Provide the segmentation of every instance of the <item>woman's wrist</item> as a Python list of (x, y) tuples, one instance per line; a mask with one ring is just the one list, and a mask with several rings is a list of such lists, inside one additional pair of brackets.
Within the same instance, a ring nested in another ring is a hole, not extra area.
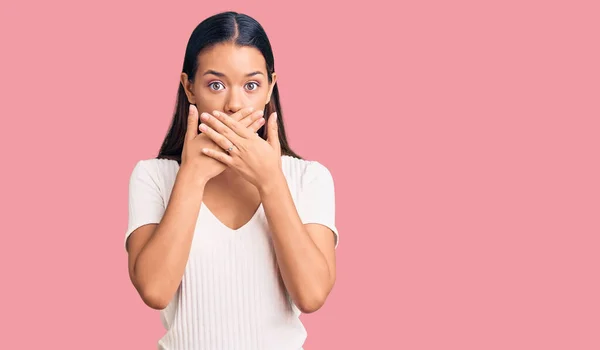
[(192, 164), (183, 164), (178, 171), (177, 178), (186, 183), (191, 185), (204, 187), (210, 179), (208, 176), (197, 167)]
[(258, 187), (258, 190), (260, 194), (261, 198), (264, 198), (287, 188), (287, 181), (281, 169), (279, 169), (271, 174), (274, 174), (271, 176)]

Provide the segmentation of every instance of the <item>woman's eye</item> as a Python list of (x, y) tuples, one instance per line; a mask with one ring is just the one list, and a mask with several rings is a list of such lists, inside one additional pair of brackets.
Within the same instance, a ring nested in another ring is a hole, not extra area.
[(256, 90), (258, 88), (258, 84), (254, 82), (251, 82), (246, 85), (248, 86), (254, 86), (254, 88), (249, 87), (249, 90)]
[(218, 86), (222, 86), (223, 85), (219, 82), (213, 82), (209, 84), (209, 87), (213, 89), (214, 90), (219, 90)]

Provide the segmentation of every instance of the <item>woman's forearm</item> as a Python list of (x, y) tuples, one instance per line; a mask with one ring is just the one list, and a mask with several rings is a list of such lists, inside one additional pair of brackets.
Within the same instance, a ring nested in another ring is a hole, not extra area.
[(284, 174), (279, 172), (265, 188), (259, 188), (264, 209), (272, 235), (272, 239), (282, 279), (294, 302), (302, 312), (307, 313), (315, 311), (322, 306), (331, 289), (331, 275), (326, 258), (311, 238), (300, 218), (292, 198)]
[(183, 276), (188, 259), (198, 215), (202, 201), (204, 188), (206, 181), (199, 177), (192, 171), (181, 169), (177, 176), (169, 202), (162, 220), (136, 259), (134, 270), (135, 278), (141, 292), (158, 305), (166, 306), (178, 287)]

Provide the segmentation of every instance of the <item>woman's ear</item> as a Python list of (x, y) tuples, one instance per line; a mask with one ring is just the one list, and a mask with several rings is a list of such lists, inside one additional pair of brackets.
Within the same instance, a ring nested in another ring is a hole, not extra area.
[(272, 73), (272, 81), (270, 85), (270, 88), (268, 93), (267, 98), (265, 105), (270, 103), (271, 98), (274, 87), (277, 81), (277, 77), (276, 73)]
[(181, 73), (181, 83), (183, 87), (187, 97), (190, 104), (196, 104), (195, 99), (195, 97), (192, 88), (193, 84), (190, 82), (186, 73)]

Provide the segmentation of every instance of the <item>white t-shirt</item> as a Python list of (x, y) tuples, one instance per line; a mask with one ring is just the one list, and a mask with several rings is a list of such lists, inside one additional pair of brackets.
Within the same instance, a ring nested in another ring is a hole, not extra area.
[[(236, 230), (225, 227), (203, 203), (199, 213), (190, 253), (180, 286), (169, 304), (160, 314), (166, 333), (158, 342), (158, 350), (211, 350), (216, 349), (301, 350), (307, 334), (299, 318), (300, 312), (292, 301), (283, 284), (276, 261), (268, 225), (262, 205), (245, 225)], [(316, 161), (303, 160), (288, 156), (282, 156), (282, 170), (302, 222), (323, 224), (334, 232), (336, 249), (339, 237), (335, 222), (335, 200), (333, 179), (328, 169)], [(159, 223), (165, 211), (180, 166), (176, 161), (163, 159), (146, 159), (138, 162), (133, 169), (129, 184), (129, 220), (125, 240), (138, 227), (151, 223)]]

